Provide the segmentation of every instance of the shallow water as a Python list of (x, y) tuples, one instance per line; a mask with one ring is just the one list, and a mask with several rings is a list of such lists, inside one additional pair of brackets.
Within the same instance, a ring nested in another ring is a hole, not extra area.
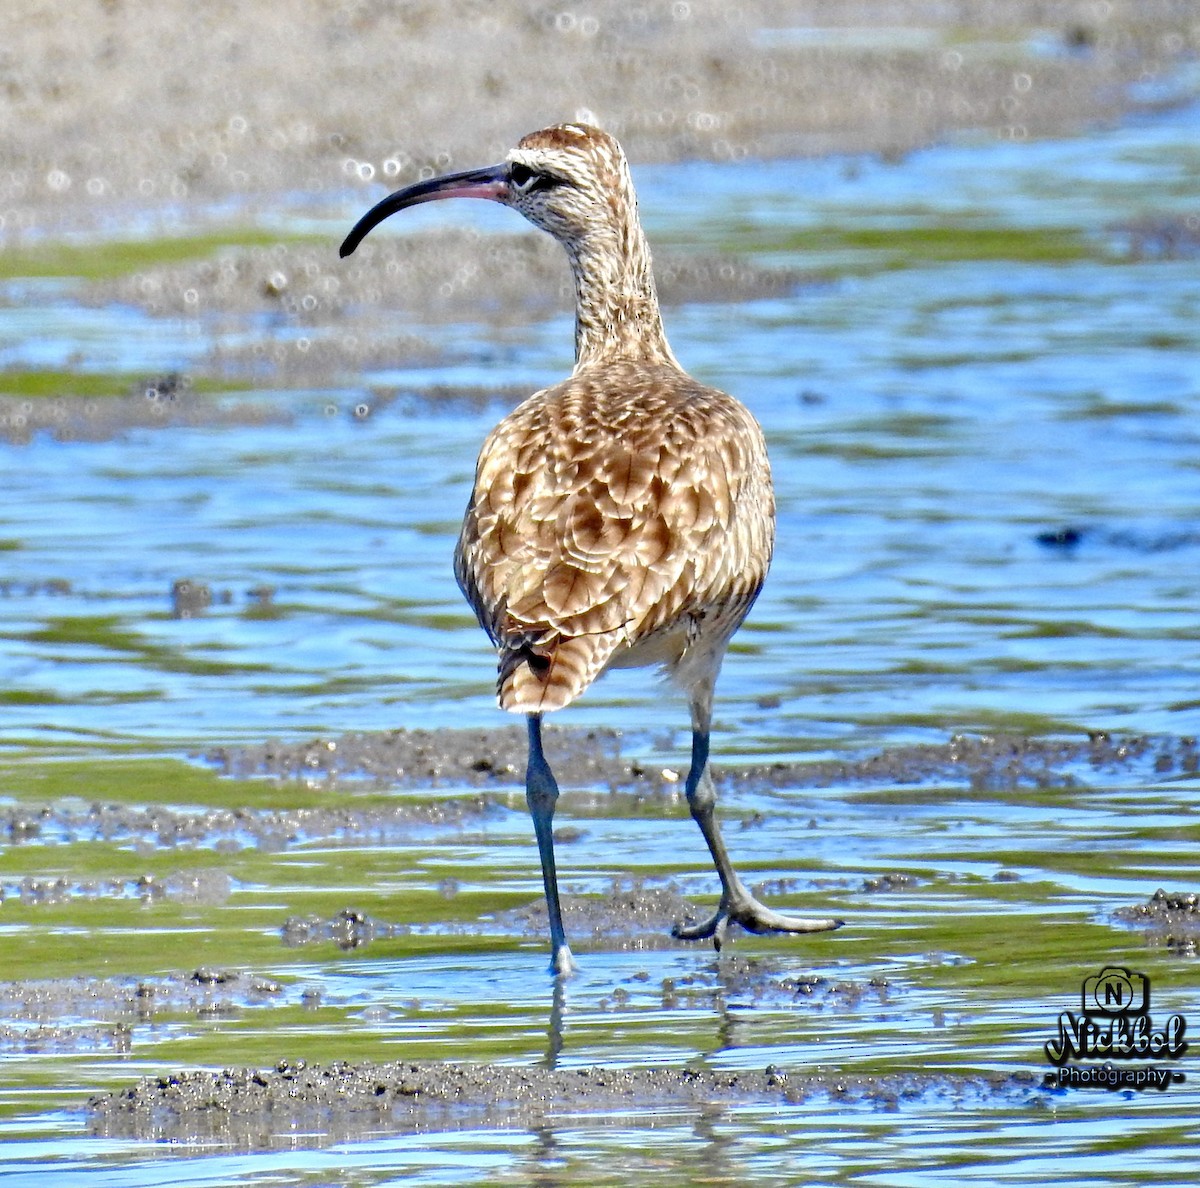
[[(0, 1179), (156, 1183), (733, 1182), (1060, 1182), (1195, 1182), (1193, 1083), (1160, 1094), (1086, 1091), (952, 1102), (934, 1091), (893, 1108), (817, 1099), (790, 1108), (733, 1107), (697, 1116), (566, 1116), (541, 1129), (481, 1127), (421, 1134), (296, 1135), (280, 1120), (268, 1150), (97, 1137), (80, 1106), (89, 1093), (169, 1068), (345, 1059), (495, 1060), (569, 1066), (700, 1061), (717, 1068), (1044, 1073), (1042, 1046), (1088, 973), (1118, 963), (1150, 974), (1155, 1015), (1198, 1010), (1195, 957), (1147, 942), (1111, 914), (1156, 890), (1197, 885), (1196, 773), (1144, 763), (1119, 770), (1070, 769), (1047, 781), (730, 789), (723, 802), (736, 861), (775, 901), (848, 919), (841, 933), (802, 940), (739, 938), (733, 952), (758, 962), (751, 970), (635, 931), (631, 952), (611, 930), (576, 937), (581, 965), (556, 1028), (542, 942), (514, 914), (541, 893), (521, 794), (498, 780), (490, 806), (446, 823), (317, 836), (247, 828), (184, 838), (45, 828), (5, 847), (0, 927), (10, 979), (107, 978), (129, 988), (205, 967), (253, 972), (276, 990), (178, 1003), (139, 1019), (111, 989), (39, 1006), (4, 995)], [(779, 543), (770, 581), (728, 660), (719, 691), (717, 748), (721, 760), (846, 758), (962, 732), (1195, 734), (1198, 722), (1200, 275), (1193, 258), (1139, 257), (1121, 224), (1144, 217), (1195, 216), (1200, 110), (1191, 108), (1067, 142), (943, 147), (892, 165), (860, 160), (661, 167), (636, 171), (652, 242), (728, 251), (815, 274), (787, 298), (668, 310), (671, 343), (689, 371), (744, 398), (767, 429), (779, 498)], [(380, 390), (550, 382), (571, 365), (568, 317), (526, 327), (422, 326), (447, 363), (365, 376), (361, 387), (248, 394), (281, 415), (260, 424), (136, 430), (109, 440), (0, 445), (0, 649), (4, 802), (300, 810), (332, 803), (365, 809), (467, 796), (451, 773), (432, 791), (219, 778), (190, 756), (217, 745), (368, 730), (497, 725), (489, 650), (454, 587), (448, 562), (478, 443), (503, 408), (379, 399)], [(0, 308), (0, 366), (151, 375), (193, 366), (221, 329), (74, 304), (69, 288), (40, 282)], [(714, 883), (680, 802), (569, 789), (557, 822), (579, 832), (560, 852), (561, 878), (571, 896), (602, 896), (617, 879), (669, 880), (702, 905)], [(636, 671), (607, 677), (565, 720), (628, 729), (625, 750), (661, 768), (684, 761), (684, 708)], [(347, 953), (326, 941), (285, 949), (279, 931), (287, 917), (330, 918), (349, 907), (399, 928)], [(182, 578), (211, 587), (212, 605), (175, 618), (170, 588)], [(899, 890), (866, 887), (889, 871), (912, 876)], [(144, 874), (185, 890), (138, 893)], [(356, 207), (328, 219), (332, 246)], [(62, 877), (68, 890), (47, 896), (35, 884)], [(474, 224), (511, 229), (498, 211)]]

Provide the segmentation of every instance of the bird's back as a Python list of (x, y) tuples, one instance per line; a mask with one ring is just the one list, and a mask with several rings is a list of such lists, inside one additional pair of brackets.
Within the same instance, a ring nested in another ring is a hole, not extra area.
[(672, 363), (614, 360), (581, 367), (567, 380), (530, 397), (492, 431), (481, 451), (456, 557), (455, 573), (480, 622), (499, 650), (499, 701), (511, 712), (536, 713), (559, 709), (571, 702), (610, 664), (658, 662), (675, 669), (702, 639), (721, 648), (746, 615), (766, 576), (773, 541), (774, 505), (765, 446), (758, 423), (738, 400), (693, 380)]

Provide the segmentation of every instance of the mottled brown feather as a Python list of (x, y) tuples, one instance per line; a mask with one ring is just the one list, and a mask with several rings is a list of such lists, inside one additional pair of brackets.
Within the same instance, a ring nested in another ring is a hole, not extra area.
[(504, 200), (562, 243), (571, 263), (576, 295), (576, 364), (572, 377), (529, 398), (491, 432), (481, 451), (455, 560), (455, 576), (499, 654), (499, 699), (503, 709), (537, 714), (566, 706), (609, 666), (655, 662), (693, 690), (712, 682), (729, 638), (746, 615), (764, 581), (773, 544), (774, 505), (763, 435), (750, 413), (732, 397), (692, 380), (677, 364), (663, 332), (651, 265), (627, 162), (614, 138), (583, 124), (566, 124), (531, 133), (508, 156), (543, 182), (510, 191)]
[(505, 710), (528, 713), (560, 709), (581, 693), (609, 664), (628, 662), (651, 637), (675, 631), (689, 619), (695, 626), (681, 635), (676, 662), (699, 635), (722, 646), (743, 619), (765, 579), (773, 538), (774, 508), (767, 457), (760, 429), (746, 409), (730, 396), (692, 380), (673, 363), (620, 360), (584, 366), (569, 379), (530, 398), (496, 426), (481, 451), (456, 558), (456, 576), (480, 622), (500, 651), (499, 700)]

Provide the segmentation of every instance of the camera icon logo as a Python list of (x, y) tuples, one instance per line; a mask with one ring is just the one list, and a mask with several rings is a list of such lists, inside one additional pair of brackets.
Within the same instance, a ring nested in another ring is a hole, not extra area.
[(1082, 1009), (1084, 1013), (1099, 1013), (1109, 1015), (1138, 1014), (1147, 1010), (1149, 1003), (1149, 980), (1146, 976), (1123, 967), (1110, 966), (1104, 968), (1098, 973), (1086, 978), (1082, 985)]

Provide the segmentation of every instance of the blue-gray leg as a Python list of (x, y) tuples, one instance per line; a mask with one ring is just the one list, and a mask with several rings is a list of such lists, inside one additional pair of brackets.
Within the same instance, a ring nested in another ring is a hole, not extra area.
[(731, 922), (736, 922), (749, 931), (757, 933), (772, 932), (810, 933), (840, 928), (843, 922), (835, 919), (809, 919), (785, 915), (774, 911), (757, 901), (746, 888), (733, 868), (715, 817), (716, 794), (708, 764), (711, 689), (696, 698), (692, 702), (693, 735), (691, 764), (685, 787), (686, 796), (691, 814), (701, 831), (712, 856), (723, 889), (717, 911), (709, 920), (697, 925), (676, 925), (672, 933), (678, 938), (690, 940), (712, 938), (716, 949), (720, 950)]
[(528, 718), (528, 762), (526, 776), (527, 803), (533, 822), (541, 863), (548, 912), (552, 953), (551, 971), (559, 976), (569, 975), (576, 969), (564, 932), (557, 883), (553, 837), (553, 816), (560, 791), (542, 749), (540, 714), (530, 714)]

